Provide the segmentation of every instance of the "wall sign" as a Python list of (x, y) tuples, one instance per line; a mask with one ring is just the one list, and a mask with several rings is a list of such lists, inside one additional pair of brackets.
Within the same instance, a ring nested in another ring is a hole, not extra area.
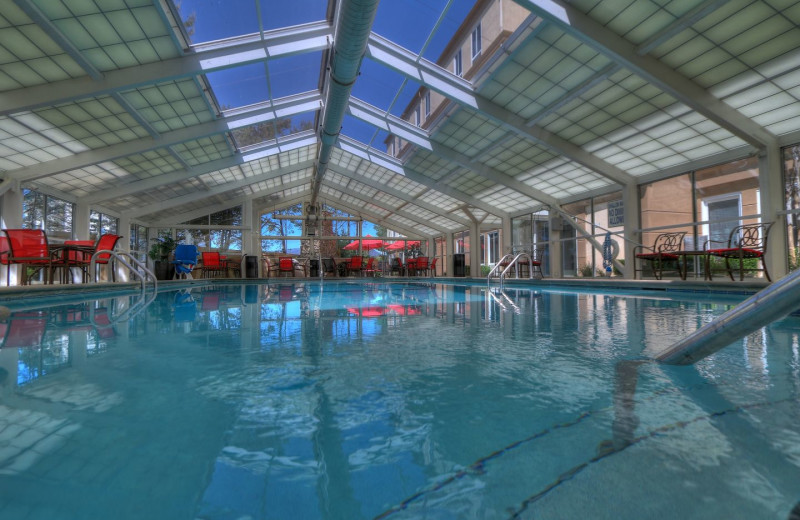
[(624, 208), (622, 199), (616, 201), (610, 201), (608, 204), (608, 226), (613, 227), (624, 226)]

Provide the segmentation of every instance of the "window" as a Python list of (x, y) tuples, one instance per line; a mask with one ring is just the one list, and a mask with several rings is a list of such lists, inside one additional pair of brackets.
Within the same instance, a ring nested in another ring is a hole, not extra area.
[(455, 55), (453, 63), (454, 69), (454, 74), (458, 76), (462, 76), (462, 54), (460, 48)]
[(431, 108), (431, 95), (430, 91), (426, 91), (424, 99), (425, 107), (425, 113), (426, 119), (430, 116)]
[(720, 196), (704, 199), (702, 209), (702, 220), (710, 222), (703, 226), (703, 234), (710, 240), (716, 242), (715, 247), (722, 247), (727, 241), (733, 228), (737, 227), (741, 223), (739, 219), (741, 215), (741, 196), (738, 194), (728, 194)]
[(474, 59), (481, 51), (481, 24), (479, 23), (472, 32), (471, 39), (472, 58)]
[(44, 229), (49, 238), (64, 239), (71, 239), (73, 235), (73, 204), (63, 200), (31, 190), (24, 190), (23, 197), (23, 220), (22, 227), (28, 229)]
[(420, 107), (417, 105), (415, 109), (415, 122), (416, 126), (420, 126), (421, 124), (421, 118), (420, 111)]
[(118, 219), (115, 217), (109, 216), (96, 211), (90, 211), (89, 234), (90, 239), (96, 240), (103, 234), (117, 234), (118, 224)]

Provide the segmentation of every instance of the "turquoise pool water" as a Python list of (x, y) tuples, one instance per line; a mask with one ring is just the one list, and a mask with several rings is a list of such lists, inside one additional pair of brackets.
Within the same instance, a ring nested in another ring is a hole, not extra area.
[(0, 519), (416, 519), (577, 518), (786, 519), (800, 497), (800, 319), (789, 316), (690, 367), (662, 366), (645, 360), (742, 299), (696, 295), (628, 294), (515, 289), (492, 293), (484, 287), (417, 283), (273, 283), (266, 285), (207, 286), (162, 293), (140, 313), (134, 296), (41, 308), (13, 308), (0, 351)]

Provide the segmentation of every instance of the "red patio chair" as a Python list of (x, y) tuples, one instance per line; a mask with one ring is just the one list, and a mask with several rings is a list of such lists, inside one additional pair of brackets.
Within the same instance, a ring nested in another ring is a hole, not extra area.
[[(75, 240), (76, 241), (65, 241), (65, 246), (75, 246), (92, 247), (92, 250), (86, 251), (67, 251), (66, 257), (62, 253), (61, 258), (54, 260), (53, 268), (61, 267), (68, 269), (74, 267), (82, 269), (82, 278), (84, 282), (88, 281), (89, 269), (92, 256), (99, 251), (113, 251), (122, 236), (114, 234), (103, 234), (95, 242)], [(103, 253), (98, 255), (95, 261), (96, 265), (109, 265), (111, 258), (111, 253)], [(110, 276), (111, 280), (115, 281), (115, 272), (112, 266)], [(71, 279), (67, 272), (66, 281)]]
[(346, 270), (348, 275), (351, 273), (356, 273), (360, 275), (363, 274), (363, 258), (360, 256), (355, 256), (350, 258), (350, 260), (346, 266)]
[(225, 266), (220, 257), (220, 253), (215, 251), (213, 252), (201, 252), (202, 262), (202, 277), (206, 278), (211, 276), (216, 277), (216, 275), (221, 274), (225, 272)]
[(429, 259), (426, 257), (419, 257), (416, 259), (415, 270), (417, 273), (426, 274), (429, 268)]
[(434, 277), (436, 276), (436, 266), (438, 258), (439, 257), (434, 257), (431, 261), (428, 269), (431, 276)]
[(374, 265), (375, 261), (375, 257), (369, 257), (367, 263), (365, 267), (364, 265), (363, 272), (365, 275), (373, 276), (374, 277), (377, 270)]
[(290, 274), (293, 278), (295, 275), (295, 271), (293, 258), (289, 257), (279, 257), (278, 274), (282, 275), (286, 273)]
[[(707, 269), (708, 278), (712, 280), (712, 269), (710, 257), (724, 258), (725, 262), (725, 269), (732, 282), (734, 279), (731, 261), (738, 261), (738, 268), (741, 282), (745, 271), (763, 271), (767, 280), (771, 281), (764, 258), (767, 248), (767, 241), (769, 232), (773, 224), (771, 221), (763, 223), (740, 225), (731, 231), (726, 247), (720, 248), (708, 247), (716, 241), (709, 240), (706, 244), (708, 256)], [(757, 263), (752, 267), (743, 263), (747, 259), (760, 260), (761, 268), (759, 268)]]
[[(7, 266), (7, 285), (10, 285), (10, 273), (12, 265), (20, 265), (22, 270), (22, 281), (23, 285), (29, 284), (31, 278), (41, 270), (45, 269), (45, 283), (48, 283), (48, 276), (52, 279), (52, 258), (45, 231), (41, 229), (5, 229), (4, 231), (8, 245), (8, 254), (4, 256), (4, 262)], [(34, 269), (28, 274), (29, 268)]]

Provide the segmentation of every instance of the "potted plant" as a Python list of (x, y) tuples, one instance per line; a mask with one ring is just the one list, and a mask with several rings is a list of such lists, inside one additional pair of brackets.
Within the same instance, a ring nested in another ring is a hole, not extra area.
[(174, 274), (174, 267), (168, 259), (177, 246), (177, 241), (170, 236), (163, 236), (152, 239), (153, 243), (148, 253), (149, 258), (154, 262), (154, 273), (159, 280), (167, 280), (173, 278)]

